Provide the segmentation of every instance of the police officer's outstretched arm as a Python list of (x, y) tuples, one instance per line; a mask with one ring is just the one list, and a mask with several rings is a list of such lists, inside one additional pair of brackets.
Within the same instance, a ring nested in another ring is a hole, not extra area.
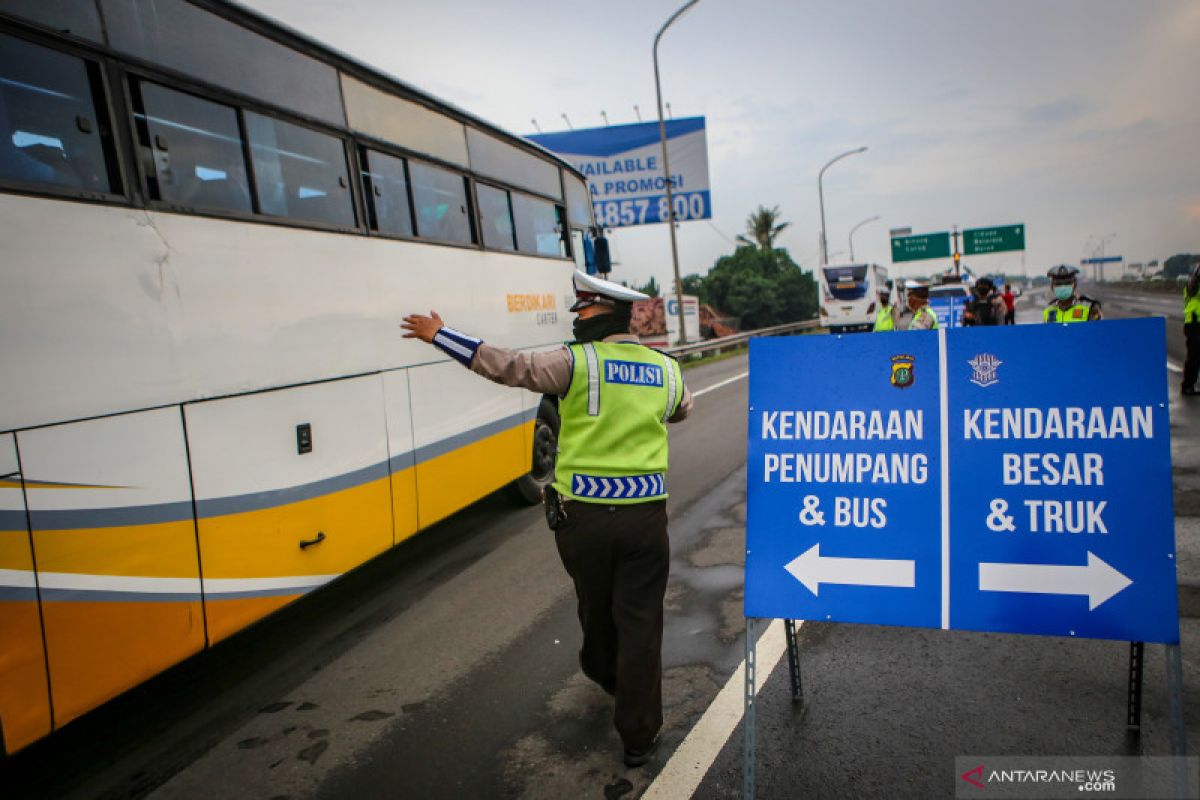
[(571, 380), (571, 358), (565, 348), (549, 352), (526, 353), (486, 344), (478, 338), (446, 326), (435, 310), (428, 316), (413, 313), (404, 317), (400, 327), (407, 331), (404, 338), (416, 338), (433, 345), (481, 376), (504, 385), (523, 388), (545, 394), (560, 395), (566, 392)]

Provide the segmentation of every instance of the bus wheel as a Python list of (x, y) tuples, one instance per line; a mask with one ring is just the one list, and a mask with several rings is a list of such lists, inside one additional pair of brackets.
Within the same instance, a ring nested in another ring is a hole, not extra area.
[(542, 489), (553, 481), (556, 458), (560, 419), (556, 404), (548, 398), (543, 398), (540, 403), (533, 431), (532, 464), (530, 472), (507, 486), (510, 497), (518, 503), (531, 505), (540, 502)]

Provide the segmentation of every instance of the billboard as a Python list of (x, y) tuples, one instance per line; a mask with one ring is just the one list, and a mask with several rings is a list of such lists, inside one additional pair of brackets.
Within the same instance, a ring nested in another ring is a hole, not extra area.
[[(570, 162), (587, 177), (594, 206), (597, 224), (610, 228), (667, 222), (668, 214), (660, 134), (657, 121), (532, 135), (526, 137)], [(665, 126), (669, 152), (673, 201), (676, 221), (711, 219), (705, 117), (692, 117), (666, 121)]]

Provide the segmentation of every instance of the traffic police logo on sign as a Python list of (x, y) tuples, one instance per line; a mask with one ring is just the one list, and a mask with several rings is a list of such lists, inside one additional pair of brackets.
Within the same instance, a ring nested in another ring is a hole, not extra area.
[(891, 357), (892, 365), (890, 382), (894, 386), (901, 389), (907, 388), (913, 384), (915, 379), (914, 369), (915, 361), (915, 357), (908, 355), (896, 355)]
[(610, 360), (605, 363), (605, 369), (604, 378), (606, 383), (611, 383), (659, 387), (663, 386), (663, 367), (633, 362)]
[(985, 388), (999, 382), (997, 375), (998, 368), (1003, 362), (991, 354), (982, 353), (977, 355), (967, 363), (972, 367), (973, 373), (970, 382)]

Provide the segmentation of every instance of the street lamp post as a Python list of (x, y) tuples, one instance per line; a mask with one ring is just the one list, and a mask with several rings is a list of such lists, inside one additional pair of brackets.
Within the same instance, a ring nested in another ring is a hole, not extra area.
[(671, 177), (661, 89), (658, 56), (658, 47), (661, 39), (668, 27), (700, 0), (690, 0), (671, 15), (658, 32), (654, 40), (653, 53), (658, 118), (662, 153), (668, 214), (668, 222), (672, 254), (680, 335), (679, 344), (687, 344), (687, 336), (685, 324), (682, 290), (675, 229), (675, 217), (671, 183)]
[(849, 237), (849, 249), (850, 261), (854, 263), (853, 236), (857, 229), (871, 222), (880, 220), (880, 216), (873, 216), (863, 220), (857, 224), (850, 230)]
[(858, 154), (866, 151), (868, 148), (864, 146), (840, 154), (825, 164), (819, 172), (818, 181), (820, 214), (821, 216), (821, 229), (820, 233), (822, 266), (828, 263), (828, 257), (826, 228), (823, 198), (823, 190), (822, 181), (824, 172), (831, 166), (838, 161), (851, 155)]

